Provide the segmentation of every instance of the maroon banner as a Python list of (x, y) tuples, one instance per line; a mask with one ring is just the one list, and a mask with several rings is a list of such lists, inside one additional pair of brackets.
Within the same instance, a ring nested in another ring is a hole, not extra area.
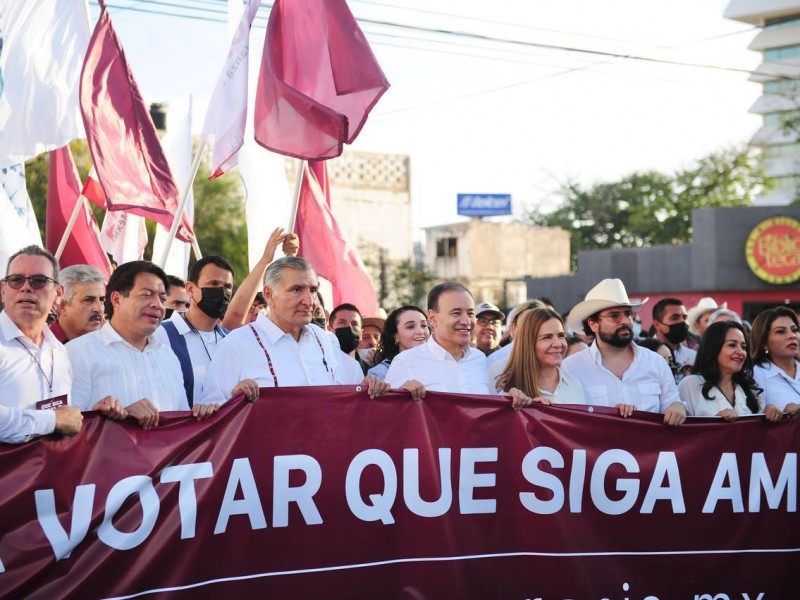
[(541, 407), (515, 412), (504, 399), (431, 393), (418, 404), (399, 392), (375, 402), (349, 387), (265, 389), (255, 405), (233, 400), (211, 419), (199, 424), (181, 412), (163, 416), (160, 425), (150, 432), (90, 415), (76, 439), (52, 437), (17, 446), (0, 446), (0, 572), (0, 596), (20, 598), (509, 598), (523, 600), (773, 600), (799, 597), (800, 529), (797, 507), (800, 419), (771, 425), (756, 417), (729, 424), (702, 418), (675, 429), (663, 425), (658, 415), (640, 414), (625, 420), (607, 410), (581, 406)]

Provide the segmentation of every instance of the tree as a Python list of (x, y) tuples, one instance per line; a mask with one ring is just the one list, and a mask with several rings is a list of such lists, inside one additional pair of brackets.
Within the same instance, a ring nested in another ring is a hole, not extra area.
[(427, 269), (424, 264), (418, 264), (408, 259), (397, 260), (387, 259), (379, 246), (375, 243), (362, 241), (358, 246), (359, 253), (370, 276), (376, 287), (378, 295), (378, 305), (389, 311), (403, 305), (415, 305), (424, 308), (426, 293), (436, 279), (436, 276)]
[(634, 173), (616, 182), (595, 184), (587, 189), (575, 181), (564, 184), (559, 191), (562, 201), (554, 211), (547, 213), (534, 209), (525, 216), (535, 225), (561, 227), (572, 232), (571, 245), (573, 265), (580, 250), (635, 247), (663, 244), (687, 243), (691, 240), (691, 210), (701, 208), (748, 205), (770, 185), (760, 165), (757, 152), (749, 148), (734, 148), (718, 152), (702, 159), (690, 167), (669, 175), (653, 171)]

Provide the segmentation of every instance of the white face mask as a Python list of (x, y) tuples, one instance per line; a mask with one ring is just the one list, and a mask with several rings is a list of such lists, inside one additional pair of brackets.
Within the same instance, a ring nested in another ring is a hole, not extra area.
[(359, 357), (365, 362), (371, 364), (374, 352), (374, 348), (368, 348), (364, 349), (359, 349), (357, 352)]

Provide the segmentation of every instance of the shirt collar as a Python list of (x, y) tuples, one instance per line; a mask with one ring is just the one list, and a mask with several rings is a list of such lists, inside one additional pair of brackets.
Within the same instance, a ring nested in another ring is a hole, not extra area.
[[(0, 314), (0, 333), (5, 341), (9, 342), (15, 339), (19, 339), (26, 340), (30, 345), (34, 342), (28, 338), (13, 321), (9, 315), (3, 310)], [(60, 344), (54, 334), (50, 330), (46, 324), (43, 328), (43, 345), (48, 344), (52, 345), (56, 343)]]
[[(433, 353), (435, 357), (441, 360), (445, 360), (449, 359), (454, 361), (456, 360), (449, 351), (445, 349), (435, 341), (434, 335), (431, 335), (426, 342), (428, 349)], [(475, 351), (473, 348), (468, 346), (461, 360), (465, 359), (469, 356), (470, 352)]]
[[(766, 373), (767, 378), (778, 377), (783, 377), (790, 381), (794, 381), (784, 370), (771, 361), (767, 361), (766, 364), (762, 365), (762, 366)], [(797, 372), (800, 376), (800, 362), (798, 362), (797, 367)]]
[[(99, 331), (101, 340), (105, 346), (109, 346), (115, 343), (120, 343), (129, 347), (137, 351), (140, 351), (121, 336), (113, 327), (110, 321), (107, 321)], [(152, 334), (147, 337), (147, 344), (143, 350), (146, 352), (160, 344)]]
[[(264, 333), (271, 344), (276, 344), (281, 337), (288, 336), (294, 340), (293, 336), (289, 333), (285, 332), (276, 325), (273, 321), (263, 314), (259, 313), (256, 319), (251, 325), (254, 325)], [(301, 331), (301, 338), (309, 333), (309, 326), (304, 326)]]
[[(602, 356), (598, 348), (596, 340), (588, 349), (589, 354), (595, 364), (600, 365), (602, 364)], [(638, 346), (635, 342), (632, 342), (628, 345), (632, 348), (634, 356), (633, 362), (636, 362), (639, 358), (640, 354), (640, 350)]]

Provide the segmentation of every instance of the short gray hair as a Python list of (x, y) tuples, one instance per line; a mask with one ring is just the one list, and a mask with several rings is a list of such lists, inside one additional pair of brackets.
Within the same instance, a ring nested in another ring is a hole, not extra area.
[(719, 317), (724, 316), (728, 316), (733, 321), (741, 325), (742, 321), (739, 315), (735, 311), (728, 309), (724, 308), (720, 308), (711, 314), (708, 320), (708, 325), (713, 324)]
[(107, 283), (105, 277), (99, 269), (90, 265), (80, 264), (82, 265), (74, 265), (64, 268), (61, 272), (60, 282), (64, 287), (64, 302), (69, 303), (72, 301), (75, 292), (74, 288), (76, 284), (95, 282)]
[(314, 274), (314, 269), (308, 261), (303, 258), (294, 256), (284, 256), (272, 262), (267, 269), (265, 274), (264, 281), (265, 286), (273, 287), (281, 283), (283, 279), (283, 272), (286, 268), (298, 271), (310, 271)]
[(59, 269), (58, 262), (54, 255), (47, 250), (37, 245), (30, 245), (16, 252), (9, 257), (6, 268), (6, 274), (8, 275), (11, 263), (20, 255), (37, 256), (43, 256), (49, 260), (53, 268), (53, 279), (59, 282)]

